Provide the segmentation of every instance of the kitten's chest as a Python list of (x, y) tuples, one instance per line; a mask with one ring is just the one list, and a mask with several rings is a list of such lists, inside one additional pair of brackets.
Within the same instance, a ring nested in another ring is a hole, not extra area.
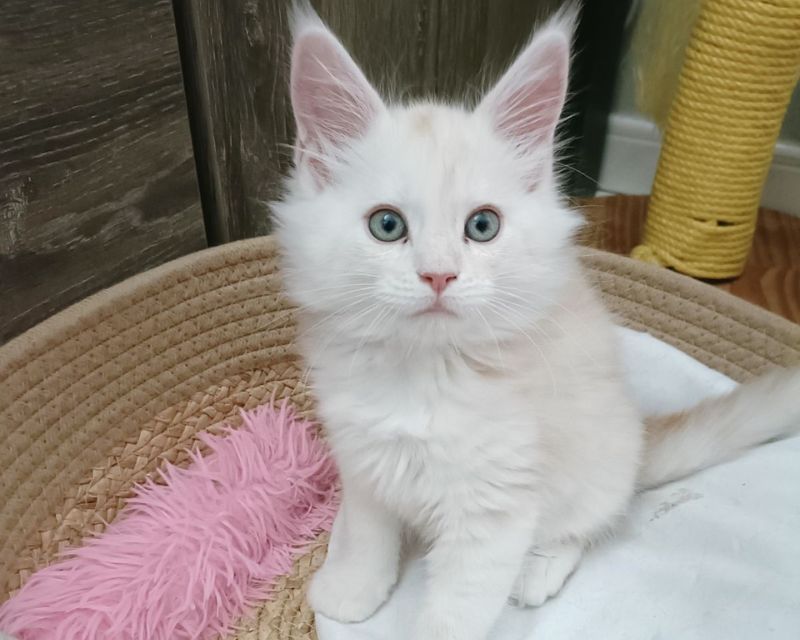
[(418, 412), (408, 415), (408, 419), (426, 418), (429, 422), (421, 435), (414, 435), (414, 429), (404, 430), (394, 424), (383, 433), (365, 437), (354, 445), (346, 445), (343, 450), (346, 468), (357, 476), (358, 482), (370, 488), (373, 493), (405, 522), (427, 532), (437, 523), (469, 520), (471, 515), (489, 509), (513, 512), (536, 487), (537, 450), (533, 426), (490, 421), (461, 407), (450, 407), (445, 403), (434, 410), (430, 416)]
[(334, 429), (340, 428), (376, 440), (410, 440), (428, 442), (433, 449), (439, 442), (450, 442), (456, 438), (469, 440), (471, 435), (479, 441), (486, 437), (490, 422), (506, 422), (519, 412), (520, 405), (526, 402), (518, 387), (505, 380), (488, 378), (457, 361), (453, 362), (432, 356), (415, 362), (391, 366), (374, 359), (356, 373), (351, 370), (345, 377), (333, 369), (319, 372), (317, 394), (326, 419)]
[(409, 521), (435, 519), (442, 513), (484, 504), (499, 505), (514, 498), (508, 487), (531, 487), (536, 453), (535, 420), (523, 397), (512, 388), (496, 380), (488, 380), (469, 370), (425, 370), (421, 367), (412, 372), (395, 369), (371, 372), (354, 383), (328, 386), (319, 394), (333, 445), (342, 470), (368, 486)]

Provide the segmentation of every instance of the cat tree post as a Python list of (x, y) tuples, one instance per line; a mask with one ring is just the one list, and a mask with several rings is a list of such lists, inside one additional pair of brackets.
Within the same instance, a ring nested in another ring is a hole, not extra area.
[(633, 250), (633, 257), (670, 267), (694, 277), (722, 279), (741, 275), (751, 245), (760, 197), (784, 114), (800, 71), (800, 0), (705, 0), (694, 26), (667, 123), (642, 244)]

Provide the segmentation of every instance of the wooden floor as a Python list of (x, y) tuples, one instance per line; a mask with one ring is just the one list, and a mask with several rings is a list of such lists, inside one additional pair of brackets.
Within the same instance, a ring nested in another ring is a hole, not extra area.
[[(714, 285), (800, 324), (800, 218), (786, 215), (772, 210), (761, 209), (752, 249), (743, 275), (732, 281)], [(588, 245), (621, 254), (629, 254), (632, 248), (639, 243), (642, 234), (647, 204), (647, 196), (610, 196), (603, 198), (592, 198), (581, 203), (589, 222), (586, 239)]]

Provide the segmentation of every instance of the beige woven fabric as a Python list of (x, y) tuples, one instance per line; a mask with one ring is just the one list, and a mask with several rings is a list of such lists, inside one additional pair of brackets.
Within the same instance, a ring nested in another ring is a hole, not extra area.
[[(0, 349), (0, 525), (0, 600), (17, 588), (30, 572), (52, 561), (57, 551), (111, 521), (129, 494), (132, 486), (165, 460), (180, 462), (199, 431), (218, 429), (225, 421), (235, 421), (238, 408), (260, 405), (272, 396), (289, 397), (305, 414), (314, 411), (310, 396), (302, 381), (302, 365), (293, 350), (294, 331), (292, 310), (280, 293), (275, 243), (269, 238), (234, 243), (185, 257), (115, 286), (51, 318)], [(710, 288), (658, 268), (608, 254), (592, 253), (586, 260), (587, 269), (622, 324), (649, 331), (732, 377), (741, 381), (770, 367), (800, 362), (800, 327)], [(276, 600), (265, 606), (237, 637), (241, 640), (313, 637), (312, 618), (301, 596), (305, 580), (324, 553), (321, 543), (296, 563), (294, 573), (277, 586)]]
[(296, 561), (291, 574), (281, 579), (275, 586), (273, 597), (240, 625), (241, 629), (230, 637), (230, 640), (316, 640), (313, 613), (305, 602), (306, 586), (308, 579), (324, 560), (328, 536), (325, 534), (320, 537), (308, 552)]
[(72, 307), (4, 346), (0, 351), (0, 433), (5, 445), (0, 452), (0, 594), (16, 588), (29, 572), (49, 561), (60, 545), (77, 541), (86, 530), (101, 527), (102, 520), (113, 515), (134, 481), (140, 479), (162, 459), (173, 458), (198, 429), (216, 424), (232, 415), (237, 391), (250, 397), (249, 405), (265, 401), (273, 390), (308, 411), (310, 404), (299, 379), (298, 360), (290, 349), (294, 334), (291, 310), (280, 295), (273, 242), (247, 241), (225, 248), (198, 253), (132, 279)]

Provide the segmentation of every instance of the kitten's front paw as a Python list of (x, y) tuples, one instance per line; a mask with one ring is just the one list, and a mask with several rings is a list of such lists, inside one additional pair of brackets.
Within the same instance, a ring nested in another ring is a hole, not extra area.
[(582, 549), (579, 545), (571, 544), (563, 544), (534, 550), (530, 552), (526, 556), (523, 566), (512, 590), (510, 598), (511, 602), (519, 606), (540, 606), (548, 599), (556, 595), (560, 590), (577, 565), (582, 554)]
[(308, 601), (314, 611), (327, 617), (345, 623), (360, 622), (370, 617), (386, 600), (397, 579), (397, 575), (386, 571), (371, 571), (369, 567), (357, 562), (330, 564), (326, 562), (320, 570), (313, 576), (308, 592)]

